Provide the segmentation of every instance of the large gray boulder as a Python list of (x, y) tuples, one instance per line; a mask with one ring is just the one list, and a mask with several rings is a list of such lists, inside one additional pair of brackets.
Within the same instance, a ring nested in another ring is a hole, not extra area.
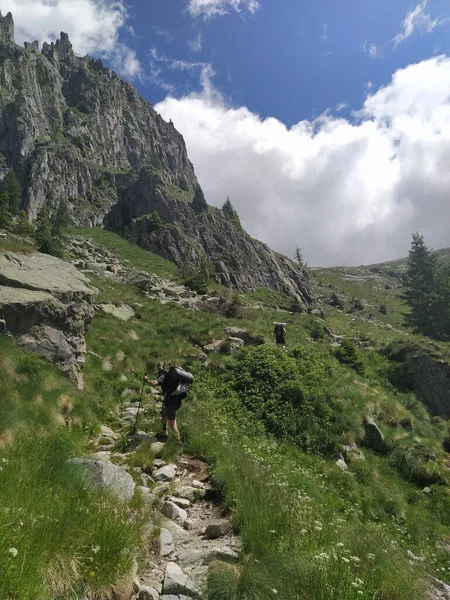
[(175, 563), (171, 562), (167, 563), (164, 577), (163, 590), (163, 595), (172, 595), (176, 596), (181, 595), (185, 595), (191, 598), (200, 598), (199, 590), (195, 583), (186, 575), (185, 575), (180, 567)]
[(84, 365), (86, 349), (84, 337), (94, 315), (93, 302), (93, 291), (87, 279), (70, 264), (57, 258), (39, 253), (25, 254), (2, 252), (0, 256), (0, 319), (4, 320), (6, 330), (15, 337), (19, 344), (42, 355), (46, 359), (54, 363), (82, 388), (82, 380), (80, 370)]
[(133, 497), (135, 488), (135, 483), (130, 474), (121, 467), (115, 465), (88, 459), (75, 458), (70, 460), (69, 463), (82, 471), (83, 477), (88, 484), (109, 493), (122, 502), (130, 501)]

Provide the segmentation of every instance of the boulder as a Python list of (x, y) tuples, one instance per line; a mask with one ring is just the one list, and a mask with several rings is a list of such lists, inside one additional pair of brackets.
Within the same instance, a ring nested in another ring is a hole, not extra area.
[(178, 553), (178, 559), (177, 557), (178, 562), (182, 567), (193, 564), (201, 563), (205, 557), (205, 553), (201, 550), (197, 550), (185, 549)]
[(348, 466), (344, 460), (342, 459), (338, 459), (335, 464), (339, 469), (343, 471), (347, 471), (348, 470)]
[(210, 343), (203, 346), (204, 353), (205, 352), (208, 354), (218, 351), (224, 342), (224, 340), (216, 340)]
[(188, 576), (184, 574), (181, 568), (175, 563), (169, 562), (166, 566), (164, 577), (163, 590), (163, 595), (173, 595), (177, 596), (182, 595), (188, 596), (188, 598), (199, 598), (200, 596), (198, 587)]
[(207, 526), (204, 533), (208, 539), (217, 539), (226, 535), (231, 531), (232, 527), (230, 521), (222, 521), (218, 522), (212, 523)]
[(385, 453), (387, 449), (384, 436), (378, 426), (372, 418), (365, 418), (363, 422), (365, 432), (365, 436), (363, 441), (366, 446), (380, 453)]
[(246, 345), (262, 345), (266, 342), (263, 337), (253, 335), (246, 330), (241, 328), (235, 327), (226, 327), (224, 330), (225, 334), (226, 334), (232, 338), (238, 338), (242, 340)]
[(205, 562), (209, 564), (211, 562), (217, 560), (225, 562), (237, 562), (239, 559), (239, 554), (227, 546), (223, 547), (215, 547), (210, 551), (207, 554), (205, 558)]
[(219, 350), (222, 354), (229, 355), (233, 354), (237, 351), (244, 345), (243, 339), (231, 337), (224, 341), (223, 341), (219, 348)]
[(155, 481), (160, 482), (168, 482), (174, 479), (176, 475), (176, 471), (174, 467), (170, 465), (165, 465), (155, 471), (154, 476)]
[(88, 484), (101, 489), (109, 493), (122, 502), (128, 501), (133, 498), (135, 487), (134, 481), (130, 474), (123, 468), (112, 464), (87, 459), (75, 458), (68, 462), (81, 470), (85, 479)]
[(204, 497), (206, 493), (204, 489), (197, 488), (189, 486), (183, 486), (178, 488), (174, 494), (177, 497), (186, 499), (193, 503), (197, 500)]
[(153, 455), (156, 459), (160, 458), (165, 447), (165, 443), (157, 441), (158, 442), (153, 442), (151, 445), (151, 451)]
[(80, 371), (85, 362), (86, 347), (84, 337), (94, 315), (93, 302), (93, 291), (87, 279), (71, 265), (57, 258), (39, 253), (27, 254), (5, 252), (0, 254), (0, 320), (4, 321), (6, 330), (23, 346), (40, 354), (47, 360), (53, 362), (77, 384), (81, 390), (83, 383)]
[(191, 502), (189, 500), (182, 498), (173, 497), (169, 497), (168, 500), (172, 502), (181, 508), (186, 509), (190, 507), (191, 506)]
[(135, 316), (135, 312), (132, 307), (124, 303), (119, 304), (100, 304), (99, 309), (105, 313), (110, 315), (118, 319), (123, 321), (127, 321)]
[(160, 534), (159, 538), (160, 548), (160, 555), (164, 557), (170, 555), (175, 549), (173, 537), (170, 531), (166, 528), (162, 528)]
[(160, 596), (160, 594), (154, 588), (146, 586), (142, 586), (139, 590), (137, 597), (137, 600), (159, 600)]
[(174, 520), (178, 520), (183, 521), (187, 519), (187, 515), (186, 511), (178, 506), (173, 502), (168, 500), (164, 502), (162, 509), (162, 513), (168, 518)]

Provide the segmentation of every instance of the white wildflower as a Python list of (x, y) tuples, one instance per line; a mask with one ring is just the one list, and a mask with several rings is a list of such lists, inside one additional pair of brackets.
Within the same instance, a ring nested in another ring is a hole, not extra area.
[(8, 552), (14, 558), (16, 558), (17, 557), (19, 553), (17, 549), (13, 547), (11, 548), (10, 548)]

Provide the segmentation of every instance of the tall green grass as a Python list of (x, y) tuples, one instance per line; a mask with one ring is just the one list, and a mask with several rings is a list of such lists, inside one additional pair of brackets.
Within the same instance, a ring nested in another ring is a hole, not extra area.
[[(379, 598), (385, 600), (426, 600), (422, 568), (411, 564), (394, 535), (388, 516), (381, 508), (373, 520), (355, 498), (360, 486), (352, 474), (342, 473), (322, 459), (302, 453), (290, 445), (282, 445), (257, 433), (252, 434), (252, 422), (238, 426), (210, 391), (202, 389), (184, 414), (184, 426), (189, 436), (191, 450), (201, 453), (211, 462), (214, 477), (223, 490), (225, 502), (229, 505), (240, 532), (242, 543), (242, 561), (237, 567), (216, 563), (210, 572), (208, 586), (208, 600), (265, 600), (274, 596), (286, 600), (323, 600), (331, 598), (346, 600)], [(347, 485), (354, 491), (346, 495)]]
[(82, 481), (67, 462), (79, 449), (73, 435), (67, 431), (61, 430), (49, 436), (23, 431), (16, 436), (14, 443), (1, 449), (0, 496), (0, 597), (42, 600), (79, 598), (91, 591), (101, 591), (124, 579), (131, 569), (134, 548), (139, 547), (141, 522), (139, 514), (90, 489), (85, 489)]

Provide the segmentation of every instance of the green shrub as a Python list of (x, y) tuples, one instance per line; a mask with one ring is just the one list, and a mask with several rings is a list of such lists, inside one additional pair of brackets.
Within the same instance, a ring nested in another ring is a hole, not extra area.
[[(231, 410), (238, 414), (239, 408), (252, 414), (264, 427), (266, 432), (279, 438), (292, 440), (299, 446), (306, 449), (322, 452), (329, 452), (334, 450), (342, 432), (353, 418), (345, 409), (343, 403), (332, 394), (332, 385), (336, 376), (332, 363), (328, 357), (313, 355), (302, 348), (297, 348), (287, 354), (270, 345), (250, 348), (245, 348), (234, 358), (221, 378), (223, 387), (218, 389), (217, 393), (223, 396)], [(245, 419), (245, 411), (241, 418)]]
[(338, 359), (341, 363), (349, 365), (353, 369), (360, 374), (364, 374), (365, 370), (365, 364), (364, 357), (361, 351), (357, 346), (353, 340), (349, 339), (342, 340), (342, 342), (340, 347), (336, 351), (336, 355)]

